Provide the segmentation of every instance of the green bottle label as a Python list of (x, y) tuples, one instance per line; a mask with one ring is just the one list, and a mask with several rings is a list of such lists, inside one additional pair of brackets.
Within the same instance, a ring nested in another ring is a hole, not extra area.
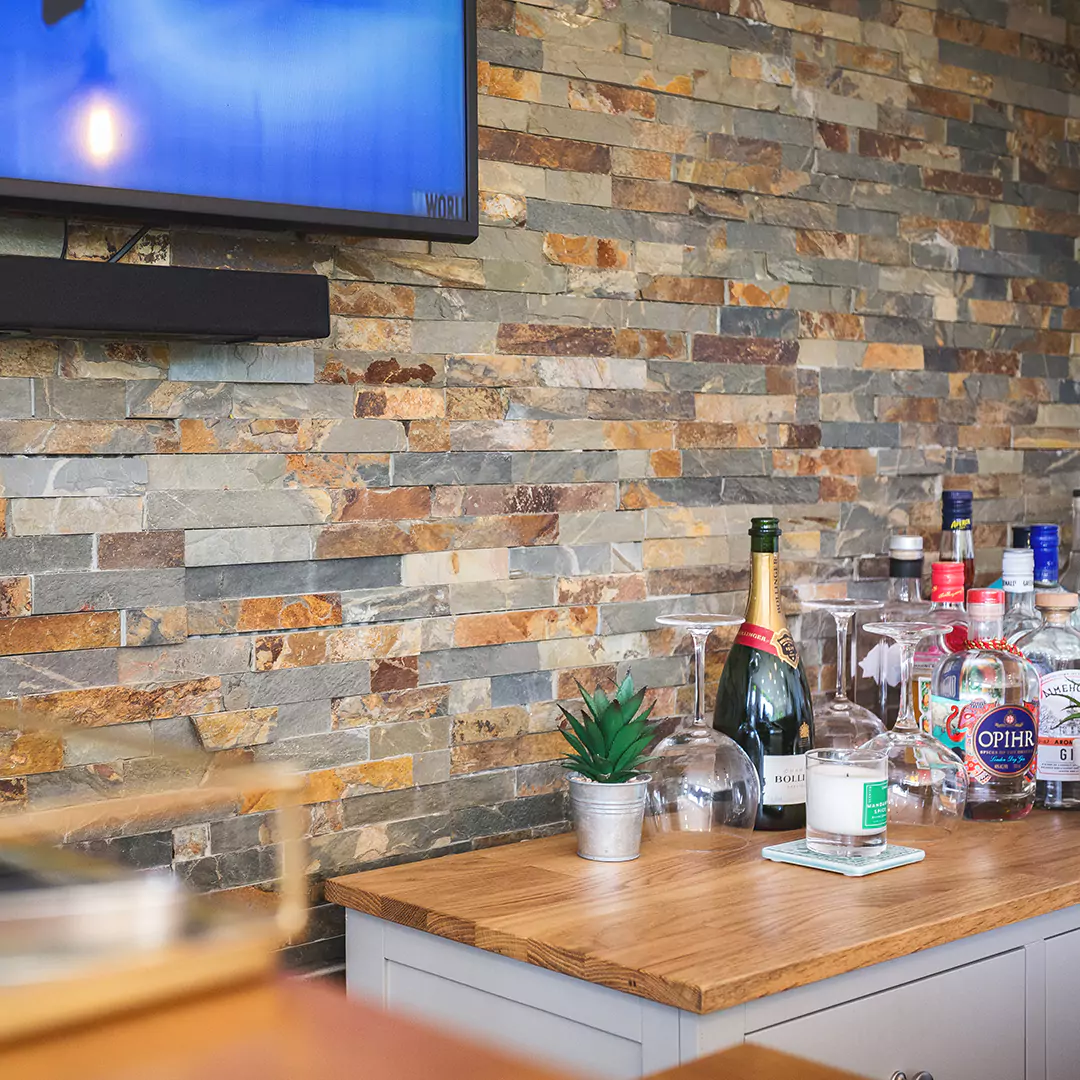
[(888, 784), (885, 780), (864, 784), (864, 799), (862, 829), (880, 829), (886, 827), (888, 802)]

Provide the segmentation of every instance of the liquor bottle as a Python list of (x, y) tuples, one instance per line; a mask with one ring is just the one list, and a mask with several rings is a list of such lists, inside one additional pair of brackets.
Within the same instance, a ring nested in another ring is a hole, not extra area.
[(969, 779), (965, 816), (977, 820), (1015, 820), (1028, 816), (1034, 801), (1039, 702), (1039, 676), (1032, 664), (1002, 638), (1003, 592), (993, 589), (973, 589), (968, 592), (969, 639), (966, 650), (946, 656), (939, 662), (932, 677), (933, 735), (963, 758)]
[(1080, 591), (1080, 489), (1074, 489), (1072, 505), (1072, 526), (1070, 550), (1067, 556), (1059, 577), (1060, 585), (1066, 590), (1074, 593)]
[(1036, 776), (1036, 806), (1045, 809), (1080, 809), (1080, 634), (1069, 623), (1078, 606), (1076, 593), (1039, 593), (1036, 598), (1036, 605), (1046, 618), (1041, 627), (1022, 636), (1016, 643), (1040, 675), (1039, 725)]
[(1040, 626), (1042, 621), (1035, 609), (1034, 568), (1034, 554), (1031, 548), (1012, 548), (1004, 550), (1002, 562), (1002, 585), (1005, 596), (1005, 612), (1003, 622), (1003, 635), (1008, 643), (1014, 644), (1019, 637)]
[(813, 720), (810, 690), (801, 659), (781, 610), (778, 567), (779, 527), (777, 518), (753, 518), (751, 524), (751, 579), (745, 619), (736, 636), (720, 678), (713, 726), (736, 741), (753, 761), (762, 783), (762, 795), (755, 828), (771, 830), (803, 828), (805, 824), (805, 752), (813, 747)]
[(1036, 592), (1059, 592), (1063, 591), (1059, 583), (1059, 530), (1057, 524), (1035, 524), (1030, 527), (1031, 544), (1034, 556), (1034, 587)]
[[(923, 599), (921, 588), (924, 571), (923, 537), (897, 534), (889, 538), (889, 568), (890, 582), (886, 602), (879, 616), (884, 621), (919, 620), (925, 618), (930, 608), (929, 602)], [(876, 641), (859, 663), (859, 671), (864, 677), (874, 680), (873, 710), (888, 726), (896, 718), (899, 706), (900, 648), (897, 644), (881, 639)]]
[(927, 734), (932, 734), (931, 707), (931, 678), (937, 663), (944, 657), (963, 648), (968, 634), (967, 617), (964, 607), (964, 569), (961, 563), (949, 562), (938, 562), (933, 564), (931, 572), (932, 576), (931, 608), (926, 621), (943, 624), (943, 634), (925, 638), (916, 652), (914, 660), (912, 690), (917, 722)]
[(973, 499), (972, 491), (946, 490), (942, 496), (942, 528), (940, 550), (940, 561), (964, 563), (965, 571), (965, 589), (973, 588), (975, 577), (975, 560), (972, 527)]

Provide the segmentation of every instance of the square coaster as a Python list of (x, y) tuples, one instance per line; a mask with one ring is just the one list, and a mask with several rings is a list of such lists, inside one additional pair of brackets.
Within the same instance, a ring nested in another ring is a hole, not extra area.
[(769, 846), (762, 849), (762, 856), (772, 861), (806, 866), (849, 876), (859, 877), (921, 861), (925, 856), (925, 850), (889, 844), (879, 853), (868, 856), (839, 856), (823, 854), (810, 850), (804, 838), (782, 844)]

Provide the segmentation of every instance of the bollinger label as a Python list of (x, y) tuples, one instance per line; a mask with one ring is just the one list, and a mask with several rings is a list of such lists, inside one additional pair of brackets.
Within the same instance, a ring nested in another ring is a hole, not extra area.
[(1059, 670), (1042, 675), (1040, 681), (1039, 728), (1037, 758), (1037, 779), (1045, 781), (1080, 781), (1080, 670)]
[(767, 755), (763, 756), (762, 792), (761, 805), (778, 806), (800, 804), (806, 802), (806, 766), (804, 753), (795, 755)]
[(790, 631), (785, 627), (775, 630), (766, 626), (761, 626), (748, 621), (743, 623), (735, 638), (734, 644), (741, 644), (776, 656), (794, 668), (798, 667), (799, 657), (796, 645)]
[(1018, 779), (1033, 779), (1035, 774), (1038, 730), (1038, 702), (1026, 702), (1018, 705), (979, 704), (967, 704), (961, 712), (964, 731), (964, 758), (969, 777), (977, 782), (986, 782), (995, 778)]

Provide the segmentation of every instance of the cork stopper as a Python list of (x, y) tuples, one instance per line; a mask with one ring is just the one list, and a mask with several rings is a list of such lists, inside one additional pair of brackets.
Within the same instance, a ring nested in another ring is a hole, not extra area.
[(1062, 592), (1038, 592), (1035, 599), (1036, 607), (1042, 610), (1052, 611), (1075, 610), (1080, 602), (1076, 593)]

